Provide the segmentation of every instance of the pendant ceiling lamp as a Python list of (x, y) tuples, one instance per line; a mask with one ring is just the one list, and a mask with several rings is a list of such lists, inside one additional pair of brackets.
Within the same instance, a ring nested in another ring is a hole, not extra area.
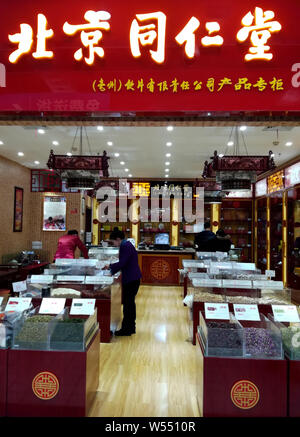
[[(110, 159), (105, 150), (102, 155), (92, 155), (89, 140), (87, 135), (86, 128), (81, 126), (82, 127), (76, 129), (76, 133), (73, 141), (69, 155), (55, 155), (51, 149), (47, 164), (48, 168), (53, 170), (58, 174), (59, 174), (62, 180), (66, 180), (68, 188), (71, 188), (81, 190), (89, 190), (94, 189), (95, 185), (100, 179), (109, 177), (108, 167), (109, 169), (108, 160)], [(83, 132), (84, 130), (89, 150), (89, 154), (83, 154)], [(76, 141), (77, 137), (79, 141), (79, 150), (76, 146)], [(78, 150), (79, 155), (73, 153)]]
[[(251, 190), (251, 184), (256, 182), (258, 175), (275, 168), (274, 155), (271, 150), (267, 156), (249, 155), (248, 153), (243, 132), (237, 126), (232, 129), (224, 154), (219, 154), (215, 151), (210, 163), (205, 161), (202, 177), (205, 178), (215, 178), (216, 182), (221, 184), (222, 191), (238, 190), (240, 191)], [(240, 151), (240, 139), (242, 139), (245, 150), (246, 153), (242, 155)], [(233, 154), (227, 155), (228, 147), (233, 147)]]

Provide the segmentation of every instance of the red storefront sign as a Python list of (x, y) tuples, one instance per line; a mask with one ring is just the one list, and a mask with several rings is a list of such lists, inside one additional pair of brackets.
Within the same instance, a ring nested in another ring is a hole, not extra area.
[(267, 111), (300, 111), (300, 71), (299, 38), (300, 6), (298, 0), (262, 0), (238, 2), (234, 0), (171, 1), (155, 0), (148, 2), (115, 0), (91, 1), (83, 2), (78, 0), (26, 2), (15, 0), (13, 5), (3, 1), (0, 6), (0, 111), (87, 112), (139, 111), (143, 112), (166, 111)]

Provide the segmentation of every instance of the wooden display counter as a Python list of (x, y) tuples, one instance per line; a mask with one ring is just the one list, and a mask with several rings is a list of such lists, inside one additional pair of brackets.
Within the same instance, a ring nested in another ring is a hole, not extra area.
[(241, 358), (217, 357), (205, 357), (203, 351), (199, 335), (197, 333), (197, 364), (199, 369), (197, 383), (197, 394), (200, 411), (204, 417), (287, 417), (287, 362), (285, 359), (281, 360), (245, 359)]
[(8, 350), (8, 379), (7, 402), (7, 416), (12, 417), (80, 417), (87, 416), (95, 397), (99, 381), (100, 332), (98, 332), (85, 352), (61, 351)]
[(194, 259), (195, 252), (194, 249), (174, 250), (138, 250), (138, 260), (142, 275), (142, 284), (173, 285), (180, 286), (180, 274), (178, 270), (183, 268), (182, 261), (184, 259)]
[(0, 349), (0, 376), (1, 374), (0, 381), (0, 417), (2, 417), (6, 415), (6, 407), (7, 385), (7, 370), (8, 350), (6, 349)]

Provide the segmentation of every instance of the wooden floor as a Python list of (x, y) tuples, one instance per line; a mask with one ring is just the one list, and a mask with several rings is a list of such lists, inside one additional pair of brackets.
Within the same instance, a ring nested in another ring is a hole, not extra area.
[(100, 376), (97, 396), (89, 415), (91, 417), (199, 417), (200, 413), (198, 407), (196, 395), (196, 346), (192, 346), (189, 324), (189, 309), (183, 306), (182, 287), (165, 287), (141, 286), (136, 298), (137, 314), (137, 333), (129, 337), (114, 337), (110, 344), (100, 343)]

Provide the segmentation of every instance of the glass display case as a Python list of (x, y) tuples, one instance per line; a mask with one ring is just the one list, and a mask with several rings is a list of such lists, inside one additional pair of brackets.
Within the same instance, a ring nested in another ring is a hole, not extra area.
[(282, 337), (282, 342), (284, 351), (288, 358), (292, 360), (300, 360), (300, 323), (278, 323), (277, 325), (280, 329)]
[(6, 312), (1, 310), (0, 313), (0, 349), (6, 349), (10, 347), (11, 347), (14, 329), (15, 331), (20, 323), (21, 323), (22, 319), (22, 313), (20, 312)]
[(257, 221), (257, 267), (264, 271), (266, 270), (267, 266), (267, 198), (261, 198), (256, 201)]
[(55, 319), (55, 316), (49, 315), (43, 315), (39, 314), (39, 307), (37, 307), (32, 310), (27, 315), (23, 314), (21, 323), (18, 326), (13, 333), (13, 337), (12, 348), (15, 349), (46, 350), (49, 350), (49, 343), (51, 332), (54, 325), (49, 323)]
[(97, 322), (97, 310), (94, 311), (93, 315), (87, 316), (70, 315), (70, 308), (65, 308), (63, 312), (53, 322), (53, 329), (51, 330), (50, 343), (50, 350), (80, 351), (84, 351), (88, 346), (90, 342), (99, 328), (99, 324)]
[[(287, 247), (288, 259), (287, 273), (288, 285), (292, 288), (296, 290), (300, 290), (300, 187), (296, 187), (287, 191), (287, 209), (288, 231)], [(298, 268), (299, 274), (295, 274)]]
[(119, 248), (113, 247), (109, 247), (91, 246), (89, 249), (88, 254), (90, 259), (95, 259), (99, 261), (106, 261), (109, 263), (113, 263), (118, 261), (119, 253)]
[(244, 336), (244, 358), (267, 359), (283, 359), (284, 357), (282, 343), (281, 332), (278, 326), (261, 313), (260, 316), (260, 321), (239, 321), (243, 328)]
[(204, 347), (204, 352), (206, 356), (223, 357), (243, 357), (243, 330), (241, 325), (231, 312), (229, 320), (220, 320), (206, 319), (204, 312), (200, 311), (199, 314), (199, 324), (198, 331)]
[(56, 315), (51, 315), (39, 314), (40, 307), (36, 307), (27, 314), (22, 314), (22, 319), (13, 332), (12, 349), (39, 350), (61, 350), (84, 351), (99, 328), (97, 321), (97, 311), (95, 310), (92, 316), (70, 316), (70, 308), (65, 308), (62, 313)]
[(282, 231), (283, 211), (283, 207), (282, 192), (273, 193), (270, 197), (270, 256), (270, 264), (271, 270), (275, 270), (275, 279), (281, 281), (282, 279)]
[(221, 207), (221, 228), (228, 234), (231, 236), (232, 243), (236, 249), (240, 249), (240, 261), (250, 262), (252, 259), (252, 200), (223, 200)]

